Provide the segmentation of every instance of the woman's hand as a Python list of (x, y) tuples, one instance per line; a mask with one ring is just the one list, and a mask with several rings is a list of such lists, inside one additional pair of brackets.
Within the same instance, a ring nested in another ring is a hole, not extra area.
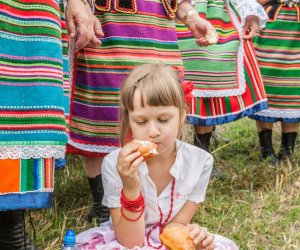
[(208, 233), (206, 229), (202, 227), (201, 227), (197, 224), (191, 224), (187, 226), (187, 227), (189, 231), (191, 239), (192, 239), (195, 245), (197, 250), (212, 250), (215, 248), (214, 241), (214, 235), (210, 233)]
[(124, 194), (128, 199), (132, 200), (136, 199), (139, 195), (140, 194), (141, 186), (140, 178), (138, 174), (138, 168), (141, 163), (144, 159), (137, 150), (137, 146), (135, 144), (129, 143), (123, 147), (120, 152), (118, 156), (117, 163), (117, 167), (118, 171), (123, 183), (123, 190)]
[(251, 15), (247, 17), (246, 22), (243, 28), (242, 34), (242, 38), (245, 39), (253, 39), (258, 33), (260, 29), (259, 24), (259, 18), (257, 16)]
[(206, 35), (211, 32), (213, 32), (218, 38), (218, 36), (215, 29), (212, 24), (208, 21), (198, 16), (195, 20), (188, 25), (188, 27), (191, 31), (192, 32), (195, 39), (196, 44), (199, 46), (206, 46), (210, 45)]
[(101, 45), (99, 38), (104, 36), (101, 25), (98, 19), (93, 14), (89, 4), (88, 4), (87, 0), (68, 0), (66, 11), (66, 15), (68, 32), (71, 38), (75, 38), (75, 42), (74, 47), (76, 51), (88, 46), (97, 47)]

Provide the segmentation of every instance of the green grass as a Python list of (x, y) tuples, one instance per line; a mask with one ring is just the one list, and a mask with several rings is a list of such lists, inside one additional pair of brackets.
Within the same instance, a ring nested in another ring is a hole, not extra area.
[[(295, 149), (295, 161), (293, 165), (287, 162), (277, 168), (271, 167), (268, 163), (259, 161), (259, 152), (258, 139), (255, 126), (255, 122), (249, 119), (243, 119), (233, 123), (217, 127), (217, 140), (212, 141), (212, 149), (215, 160), (215, 166), (223, 172), (225, 176), (224, 180), (211, 179), (205, 201), (199, 208), (193, 220), (201, 225), (207, 227), (209, 231), (220, 234), (235, 240), (241, 249), (258, 250), (266, 249), (279, 250), (300, 250), (300, 169), (299, 164), (300, 154), (298, 142)], [(55, 191), (53, 208), (41, 210), (32, 213), (33, 224), (36, 230), (36, 242), (44, 249), (60, 249), (63, 234), (67, 228), (73, 229), (78, 233), (96, 225), (85, 220), (91, 201), (87, 180), (84, 176), (81, 162), (78, 157), (69, 157), (69, 163), (67, 168), (56, 172), (55, 181)], [(278, 152), (280, 144), (280, 128), (277, 124), (274, 128), (274, 148)], [(28, 222), (27, 227), (33, 237), (33, 232)], [(221, 138), (227, 138), (230, 142), (225, 143)], [(191, 140), (191, 134), (187, 138)]]

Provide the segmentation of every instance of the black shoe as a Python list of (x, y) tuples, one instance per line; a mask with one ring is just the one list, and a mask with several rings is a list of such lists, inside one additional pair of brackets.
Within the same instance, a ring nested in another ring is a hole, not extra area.
[(270, 164), (276, 166), (278, 163), (278, 159), (276, 155), (275, 154), (272, 144), (272, 130), (270, 129), (264, 129), (260, 132), (258, 132), (260, 147), (260, 160), (269, 162)]
[(203, 134), (199, 134), (195, 132), (194, 137), (194, 145), (208, 152), (210, 152), (209, 148), (210, 144), (210, 140), (212, 135), (212, 132), (205, 133)]
[(0, 211), (0, 250), (37, 250), (36, 246), (30, 240), (27, 236), (25, 229), (25, 219), (23, 210), (12, 210), (8, 211)]
[(94, 220), (96, 220), (97, 224), (100, 224), (105, 222), (109, 220), (110, 215), (110, 211), (107, 207), (102, 205), (102, 201), (104, 194), (103, 185), (101, 175), (99, 175), (94, 178), (88, 178), (92, 195), (93, 197), (93, 205), (88, 214), (88, 218), (91, 223)]
[(291, 132), (287, 133), (282, 133), (281, 144), (280, 150), (278, 156), (279, 161), (281, 161), (288, 160), (292, 162), (295, 143), (296, 142), (297, 132)]

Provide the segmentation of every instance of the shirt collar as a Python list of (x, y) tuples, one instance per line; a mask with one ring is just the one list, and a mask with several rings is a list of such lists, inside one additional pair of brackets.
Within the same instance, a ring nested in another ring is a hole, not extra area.
[[(170, 170), (170, 174), (176, 179), (179, 179), (180, 177), (180, 171), (183, 164), (182, 159), (182, 155), (181, 151), (183, 146), (184, 146), (182, 141), (176, 140), (176, 146), (177, 150), (175, 162), (174, 163)], [(145, 176), (147, 175), (149, 171), (147, 166), (146, 162), (142, 162), (139, 168), (140, 175), (141, 174)]]

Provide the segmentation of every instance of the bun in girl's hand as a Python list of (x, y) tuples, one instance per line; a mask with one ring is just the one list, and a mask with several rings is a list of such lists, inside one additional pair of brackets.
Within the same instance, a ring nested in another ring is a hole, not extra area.
[(157, 148), (157, 144), (148, 141), (134, 140), (130, 143), (133, 144), (135, 144), (137, 147), (137, 152), (138, 150), (143, 157), (144, 157), (144, 161), (150, 160), (151, 159), (155, 156), (159, 154), (158, 153), (156, 149)]
[(195, 246), (192, 240), (189, 235), (189, 232), (187, 228), (183, 226), (179, 227), (175, 226), (177, 227), (166, 227), (160, 235), (160, 239), (163, 245), (169, 250), (195, 250)]

